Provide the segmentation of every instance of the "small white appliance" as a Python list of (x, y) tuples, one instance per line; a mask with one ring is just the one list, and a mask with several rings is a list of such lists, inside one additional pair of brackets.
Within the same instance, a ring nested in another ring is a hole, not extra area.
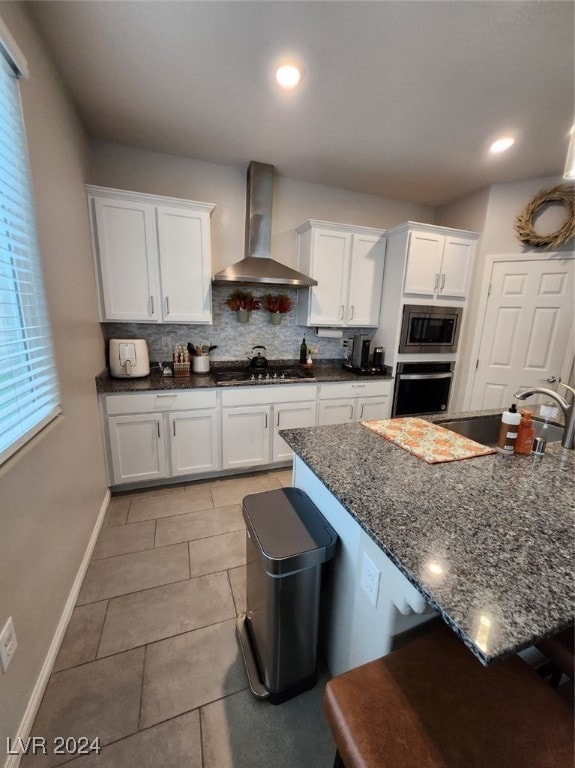
[(135, 378), (148, 376), (150, 372), (149, 357), (147, 343), (145, 339), (110, 339), (109, 346), (109, 352), (110, 372), (111, 376), (118, 378)]

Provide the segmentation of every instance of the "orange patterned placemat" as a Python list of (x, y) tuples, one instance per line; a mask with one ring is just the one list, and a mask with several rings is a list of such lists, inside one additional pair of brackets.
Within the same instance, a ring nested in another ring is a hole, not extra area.
[(483, 445), (440, 426), (416, 417), (403, 417), (399, 418), (362, 422), (363, 426), (429, 463), (436, 463), (452, 461), (495, 453), (496, 450)]

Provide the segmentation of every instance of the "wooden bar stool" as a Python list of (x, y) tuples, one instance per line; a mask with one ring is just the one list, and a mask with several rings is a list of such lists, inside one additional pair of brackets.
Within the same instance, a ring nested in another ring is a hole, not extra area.
[(337, 748), (334, 767), (357, 768), (573, 768), (573, 711), (539, 675), (517, 656), (484, 668), (452, 631), (443, 625), (384, 657), (349, 671), (328, 681), (324, 696), (324, 708)]

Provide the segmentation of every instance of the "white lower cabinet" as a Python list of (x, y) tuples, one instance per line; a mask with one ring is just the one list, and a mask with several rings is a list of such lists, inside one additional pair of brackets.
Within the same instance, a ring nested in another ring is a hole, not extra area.
[(270, 446), (269, 429), (271, 413), (271, 406), (247, 406), (222, 409), (222, 439), (223, 469), (232, 469), (241, 467), (265, 465), (270, 463)]
[(219, 469), (218, 450), (218, 422), (216, 409), (207, 409), (194, 411), (169, 413), (170, 452), (172, 476), (187, 475), (203, 472), (215, 471)]
[(313, 426), (317, 423), (316, 418), (316, 407), (317, 385), (312, 382), (290, 385), (227, 388), (222, 394), (222, 441), (223, 469), (256, 466), (292, 460), (292, 452), (278, 433), (283, 429)]
[(316, 400), (298, 403), (287, 403), (279, 404), (274, 406), (274, 427), (272, 447), (272, 458), (273, 462), (285, 461), (292, 459), (293, 452), (279, 434), (279, 430), (315, 426), (317, 422), (316, 413)]
[(116, 486), (207, 475), (219, 472), (291, 462), (293, 453), (280, 435), (280, 430), (388, 418), (391, 407), (391, 380), (308, 383), (225, 388), (221, 390), (213, 388), (101, 395), (100, 404), (107, 443), (110, 484)]
[(153, 480), (167, 477), (166, 445), (163, 424), (163, 415), (159, 413), (150, 413), (108, 417), (108, 431), (113, 484)]
[(220, 470), (217, 398), (215, 390), (208, 389), (195, 392), (186, 391), (119, 394), (103, 396), (100, 400), (109, 449), (110, 484), (114, 486), (211, 472)]
[(391, 397), (392, 383), (389, 379), (365, 382), (326, 382), (319, 385), (318, 421), (319, 425), (331, 425), (371, 420), (382, 420), (390, 417), (391, 409)]

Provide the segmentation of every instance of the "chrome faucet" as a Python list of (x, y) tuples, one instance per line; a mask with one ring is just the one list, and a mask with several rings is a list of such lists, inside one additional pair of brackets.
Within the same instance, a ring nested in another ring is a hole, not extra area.
[(524, 400), (535, 394), (542, 394), (549, 397), (557, 402), (563, 411), (565, 423), (561, 444), (563, 448), (574, 449), (575, 431), (575, 389), (562, 383), (561, 384), (564, 388), (571, 392), (574, 397), (574, 403), (570, 403), (563, 397), (554, 391), (546, 388), (535, 388), (517, 392), (513, 396), (519, 400)]

